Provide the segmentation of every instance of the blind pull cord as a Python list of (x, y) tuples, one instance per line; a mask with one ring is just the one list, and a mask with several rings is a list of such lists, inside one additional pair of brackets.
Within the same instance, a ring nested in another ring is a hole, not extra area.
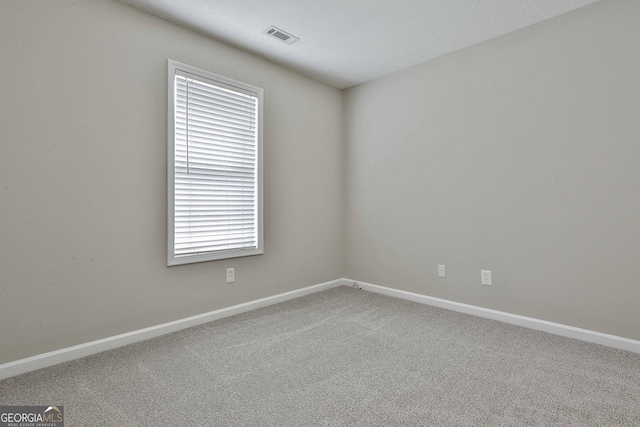
[(189, 131), (189, 106), (190, 92), (189, 79), (186, 79), (186, 145), (187, 175), (190, 176), (190, 157), (189, 146), (190, 142)]

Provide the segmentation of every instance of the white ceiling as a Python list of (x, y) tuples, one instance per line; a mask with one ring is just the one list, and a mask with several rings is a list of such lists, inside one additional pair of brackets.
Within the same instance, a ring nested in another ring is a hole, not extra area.
[[(143, 10), (266, 58), (336, 87), (345, 88), (377, 78), (445, 54), (510, 32), (598, 1), (594, 0), (269, 0), (120, 0)], [(295, 44), (288, 45), (261, 33), (271, 24), (300, 38)]]

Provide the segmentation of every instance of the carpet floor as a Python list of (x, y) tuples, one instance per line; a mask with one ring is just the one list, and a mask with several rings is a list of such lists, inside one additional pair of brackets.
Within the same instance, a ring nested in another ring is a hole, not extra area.
[(640, 355), (350, 288), (340, 287), (131, 345), (0, 381), (0, 405), (64, 405), (65, 426), (523, 426), (640, 426)]

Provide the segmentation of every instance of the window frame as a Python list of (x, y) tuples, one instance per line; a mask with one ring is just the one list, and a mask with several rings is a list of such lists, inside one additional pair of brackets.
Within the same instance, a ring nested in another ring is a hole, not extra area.
[[(192, 66), (168, 59), (168, 81), (167, 140), (167, 266), (179, 265), (249, 256), (260, 255), (264, 253), (263, 222), (263, 89), (255, 86), (220, 75)], [(256, 248), (226, 249), (186, 255), (175, 255), (175, 248), (175, 125), (176, 121), (175, 108), (175, 74), (189, 74), (212, 85), (257, 97), (256, 144), (256, 194)]]

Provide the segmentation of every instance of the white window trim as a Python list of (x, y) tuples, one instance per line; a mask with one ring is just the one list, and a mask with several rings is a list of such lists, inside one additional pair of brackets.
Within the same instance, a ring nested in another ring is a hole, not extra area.
[[(263, 229), (263, 94), (263, 89), (169, 59), (168, 64), (168, 104), (167, 121), (168, 125), (167, 132), (167, 187), (168, 191), (167, 204), (167, 265), (169, 266), (240, 257), (264, 254)], [(257, 209), (257, 248), (246, 249), (223, 250), (198, 254), (176, 256), (174, 248), (175, 170), (175, 118), (174, 111), (175, 97), (174, 84), (176, 72), (187, 73), (213, 82), (222, 87), (227, 87), (236, 91), (248, 93), (258, 98), (257, 141), (256, 183), (257, 189), (256, 199)]]

